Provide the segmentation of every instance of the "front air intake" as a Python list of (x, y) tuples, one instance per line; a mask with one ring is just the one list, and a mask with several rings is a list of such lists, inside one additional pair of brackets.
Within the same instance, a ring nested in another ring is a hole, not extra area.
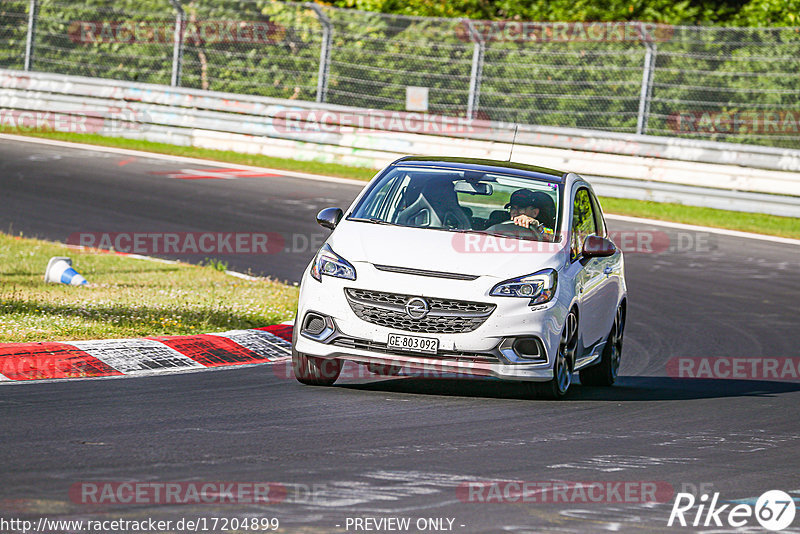
[(535, 337), (526, 337), (522, 338), (517, 338), (513, 344), (513, 349), (519, 357), (527, 359), (545, 359), (545, 354), (540, 340)]
[(321, 334), (325, 330), (326, 326), (325, 320), (322, 316), (312, 312), (311, 312), (306, 315), (301, 332), (314, 336)]

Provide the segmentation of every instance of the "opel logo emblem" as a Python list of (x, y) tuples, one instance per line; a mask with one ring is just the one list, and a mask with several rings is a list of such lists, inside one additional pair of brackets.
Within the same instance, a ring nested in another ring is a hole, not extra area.
[(425, 299), (418, 297), (413, 297), (406, 302), (405, 307), (406, 314), (413, 319), (421, 319), (425, 317), (430, 310), (429, 304)]

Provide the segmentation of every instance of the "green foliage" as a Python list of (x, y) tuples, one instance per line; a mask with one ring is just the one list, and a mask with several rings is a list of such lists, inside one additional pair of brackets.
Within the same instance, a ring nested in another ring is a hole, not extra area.
[(226, 272), (229, 266), (227, 262), (220, 260), (216, 258), (210, 258), (206, 257), (200, 263), (200, 265), (209, 267), (218, 271), (222, 272)]
[(20, 0), (1, 0), (0, 5), (0, 68), (22, 69), (24, 62), (24, 54), (27, 29), (27, 2)]
[(800, 24), (800, 3), (796, 0), (727, 0), (723, 1), (709, 0), (596, 0), (449, 0), (445, 2), (431, 2), (427, 0), (333, 0), (332, 6), (403, 15), (445, 17), (465, 17), (478, 20), (527, 20), (543, 22), (572, 21), (644, 21), (677, 25), (703, 25), (710, 24), (756, 26), (790, 26)]
[(752, 0), (747, 3), (732, 17), (731, 21), (736, 24), (744, 26), (796, 26), (800, 25), (800, 1), (796, 0)]
[[(590, 1), (459, 0), (435, 3), (421, 0), (335, 0), (334, 5), (396, 13), (391, 15), (318, 5), (333, 25), (326, 103), (387, 110), (404, 110), (406, 86), (428, 87), (430, 113), (466, 117), (475, 44), (464, 18), (551, 21), (610, 21), (645, 20), (678, 24), (797, 24), (800, 0), (731, 0), (719, 5), (708, 0), (620, 0)], [(626, 38), (514, 39), (502, 33), (512, 26), (478, 23), (482, 35), (487, 36), (476, 118), (551, 126), (588, 128), (631, 133), (636, 131), (646, 45), (642, 40)], [(800, 28), (698, 27), (659, 25), (654, 31), (655, 62), (647, 134), (675, 136), (675, 113), (702, 112), (799, 112)], [(181, 86), (305, 101), (316, 100), (323, 27), (310, 5), (262, 0), (182, 0), (189, 25), (220, 21), (269, 24), (272, 29), (268, 42), (238, 42), (186, 39)], [(164, 84), (171, 83), (173, 13), (169, 0), (90, 0), (83, 2), (41, 0), (33, 70)], [(0, 67), (20, 68), (24, 49), (26, 0), (5, 0), (0, 5)], [(125, 21), (139, 28), (162, 28), (162, 38), (125, 43), (75, 39), (82, 21)], [(680, 133), (685, 137), (797, 148), (800, 132), (762, 133), (746, 129), (733, 133), (711, 131)], [(420, 18), (416, 15), (448, 16), (452, 18)]]

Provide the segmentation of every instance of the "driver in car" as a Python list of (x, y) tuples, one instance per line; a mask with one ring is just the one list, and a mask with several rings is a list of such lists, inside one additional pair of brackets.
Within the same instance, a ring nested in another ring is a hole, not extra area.
[(555, 203), (547, 193), (539, 191), (535, 192), (527, 189), (519, 189), (512, 194), (509, 201), (504, 208), (509, 210), (510, 220), (493, 226), (490, 231), (499, 230), (500, 224), (507, 225), (511, 223), (520, 227), (525, 228), (538, 235), (543, 240), (552, 240), (554, 233), (553, 227), (555, 222)]

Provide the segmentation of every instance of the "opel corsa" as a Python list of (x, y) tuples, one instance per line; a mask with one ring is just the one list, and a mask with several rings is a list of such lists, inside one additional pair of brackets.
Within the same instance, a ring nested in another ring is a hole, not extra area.
[(303, 384), (325, 386), (335, 383), (346, 360), (365, 365), (373, 372), (390, 375), (414, 371), (417, 376), (487, 377), (525, 382), (535, 394), (552, 399), (565, 396), (577, 372), (583, 385), (611, 386), (619, 371), (627, 306), (623, 256), (610, 239), (602, 211), (590, 184), (578, 175), (524, 164), (479, 159), (404, 157), (389, 165), (369, 183), (347, 211), (328, 207), (317, 215), (319, 224), (333, 231), (302, 277), (292, 348), (294, 375)]

